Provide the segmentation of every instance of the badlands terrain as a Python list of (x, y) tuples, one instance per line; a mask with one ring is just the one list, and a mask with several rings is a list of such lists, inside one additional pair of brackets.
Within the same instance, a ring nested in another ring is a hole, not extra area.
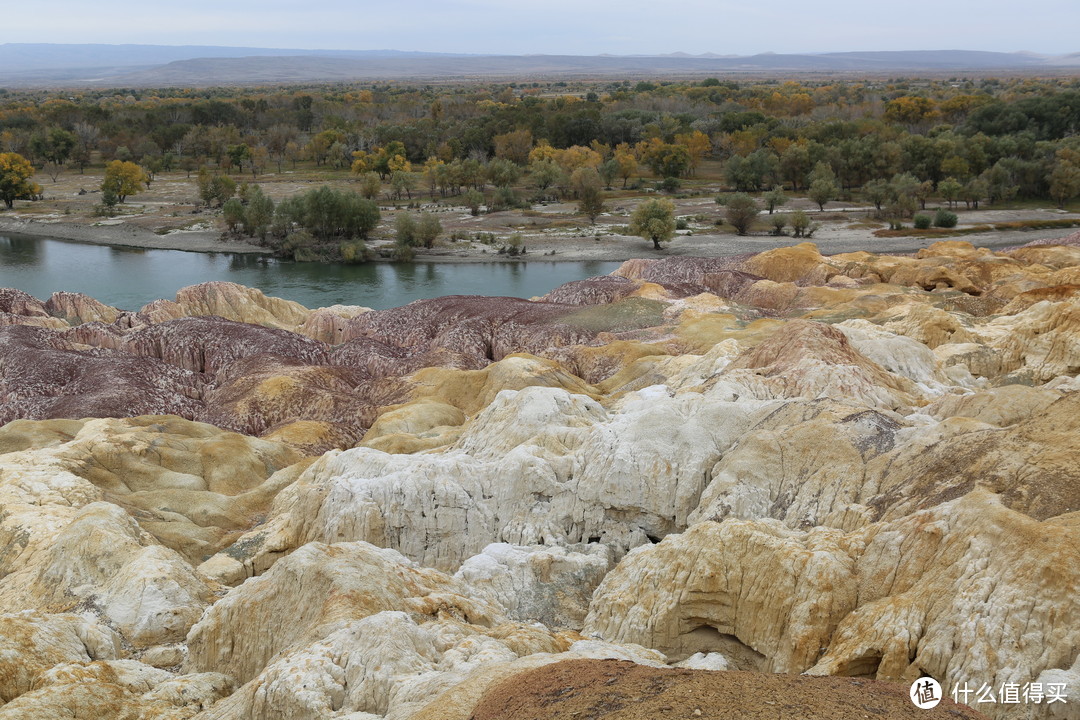
[[(1080, 234), (995, 252), (948, 240), (906, 257), (855, 252), (823, 257), (811, 243), (735, 257), (630, 260), (613, 275), (569, 283), (536, 300), (451, 296), (382, 311), (340, 306), (313, 310), (226, 282), (197, 285), (130, 313), (69, 292), (41, 300), (10, 288), (0, 297), (0, 719), (233, 720), (579, 718), (1077, 718), (1080, 689)], [(920, 711), (907, 699), (908, 685), (922, 675), (953, 686), (1063, 686), (1068, 702), (952, 704)]]

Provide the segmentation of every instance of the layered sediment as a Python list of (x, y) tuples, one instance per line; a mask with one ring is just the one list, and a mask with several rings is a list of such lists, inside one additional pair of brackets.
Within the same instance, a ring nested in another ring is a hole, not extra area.
[[(959, 684), (1064, 686), (1080, 698), (1080, 249), (1066, 241), (995, 252), (948, 240), (908, 257), (860, 252), (824, 257), (809, 243), (748, 256), (627, 261), (614, 275), (570, 283), (534, 300), (450, 296), (383, 311), (343, 306), (313, 310), (229, 283), (206, 283), (127, 313), (71, 292), (42, 300), (9, 288), (0, 295), (0, 718), (62, 718), (74, 704), (101, 717), (235, 719), (504, 717), (546, 708), (542, 717), (619, 714), (636, 696), (655, 717), (688, 717), (752, 686), (810, 717), (844, 717), (846, 697), (897, 718), (911, 709), (905, 686), (927, 675), (949, 690)], [(973, 704), (994, 719), (1069, 717), (1074, 704)], [(526, 699), (554, 685), (549, 701)], [(762, 710), (748, 700), (739, 717)]]

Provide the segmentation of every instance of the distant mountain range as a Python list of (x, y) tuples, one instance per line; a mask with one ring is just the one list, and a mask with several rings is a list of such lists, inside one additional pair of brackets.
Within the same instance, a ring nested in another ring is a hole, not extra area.
[(817, 73), (956, 72), (1080, 72), (1080, 53), (1058, 56), (961, 50), (854, 52), (811, 54), (786, 54), (766, 53), (751, 56), (670, 54), (666, 55), (598, 56), (539, 55), (503, 56), (373, 50), (361, 51), (284, 49), (202, 46), (13, 44), (0, 44), (0, 86), (85, 86), (116, 87), (191, 86), (391, 79), (431, 79), (523, 77), (585, 77)]

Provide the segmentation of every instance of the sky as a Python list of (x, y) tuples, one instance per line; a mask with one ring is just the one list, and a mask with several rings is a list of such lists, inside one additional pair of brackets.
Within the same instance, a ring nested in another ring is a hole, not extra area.
[(386, 49), (489, 54), (660, 54), (673, 52), (735, 54), (886, 50), (954, 49), (1062, 54), (1080, 51), (1076, 28), (1080, 20), (1080, 3), (1076, 0), (905, 0), (888, 4), (862, 0), (710, 0), (410, 0), (406, 2), (259, 0), (143, 0), (140, 4), (129, 0), (51, 0), (44, 6), (30, 2), (7, 3), (0, 25), (0, 42), (198, 45), (351, 50)]

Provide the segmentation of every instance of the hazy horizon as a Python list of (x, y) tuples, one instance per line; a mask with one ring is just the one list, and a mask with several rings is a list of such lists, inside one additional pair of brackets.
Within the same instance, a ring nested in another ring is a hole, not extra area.
[(198, 45), (306, 50), (397, 50), (409, 52), (528, 55), (660, 55), (674, 53), (736, 55), (921, 50), (967, 50), (1062, 55), (1080, 50), (1070, 27), (1080, 14), (1070, 0), (1031, 0), (1020, 10), (965, 1), (950, 3), (913, 0), (890, 16), (888, 9), (869, 9), (854, 0), (827, 0), (814, 4), (780, 0), (763, 7), (726, 1), (676, 0), (659, 11), (655, 3), (638, 0), (581, 2), (524, 0), (511, 5), (498, 0), (416, 1), (403, 13), (382, 3), (330, 1), (302, 8), (284, 0), (239, 0), (226, 6), (209, 0), (192, 0), (182, 11), (103, 0), (93, 4), (56, 0), (47, 14), (26, 4), (7, 10), (0, 43)]

